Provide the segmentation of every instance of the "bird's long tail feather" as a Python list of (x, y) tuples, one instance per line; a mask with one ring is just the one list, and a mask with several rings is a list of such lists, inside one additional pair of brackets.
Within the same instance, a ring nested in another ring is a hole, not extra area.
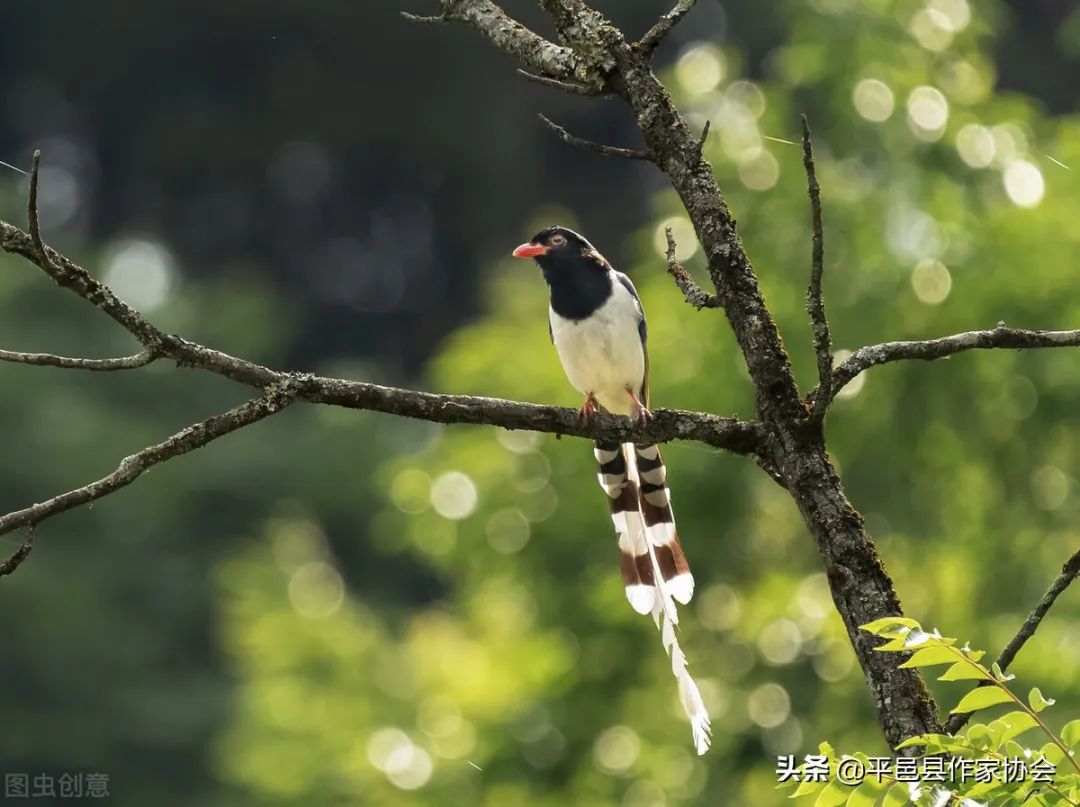
[(710, 721), (699, 691), (687, 668), (687, 661), (676, 636), (678, 617), (675, 601), (686, 605), (692, 597), (694, 581), (677, 535), (666, 480), (666, 470), (657, 447), (597, 441), (594, 453), (599, 465), (598, 478), (609, 499), (613, 523), (618, 534), (622, 574), (628, 600), (637, 613), (651, 614), (660, 632), (664, 648), (671, 660), (672, 671), (678, 683), (680, 700), (691, 724), (695, 748), (702, 755), (710, 744)]

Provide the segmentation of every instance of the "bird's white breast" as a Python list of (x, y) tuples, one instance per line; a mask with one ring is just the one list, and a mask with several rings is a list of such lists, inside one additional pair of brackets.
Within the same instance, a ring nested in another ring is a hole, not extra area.
[(549, 315), (553, 340), (565, 372), (572, 385), (584, 395), (593, 393), (604, 408), (616, 414), (630, 414), (632, 410), (627, 388), (639, 393), (644, 380), (645, 366), (644, 348), (639, 335), (640, 309), (636, 298), (612, 275), (613, 292), (600, 308), (590, 316), (578, 321), (566, 319), (549, 309)]

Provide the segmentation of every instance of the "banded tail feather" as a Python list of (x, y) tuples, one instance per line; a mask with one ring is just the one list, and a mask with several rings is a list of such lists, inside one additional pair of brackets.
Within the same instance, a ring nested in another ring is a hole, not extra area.
[(650, 542), (655, 549), (656, 559), (667, 590), (681, 604), (689, 604), (694, 590), (694, 581), (676, 530), (669, 492), (666, 482), (666, 469), (658, 447), (654, 445), (643, 446), (627, 444), (628, 448), (633, 447), (640, 494), (640, 508)]
[(652, 613), (657, 594), (654, 571), (649, 550), (645, 523), (640, 509), (637, 485), (629, 477), (624, 445), (598, 441), (593, 451), (599, 466), (598, 475), (601, 486), (608, 495), (612, 520), (619, 538), (620, 564), (627, 598), (634, 610), (642, 615)]
[(687, 661), (674, 631), (679, 619), (674, 600), (686, 605), (693, 596), (694, 581), (676, 532), (664, 465), (658, 447), (598, 441), (593, 452), (599, 465), (598, 476), (600, 484), (608, 496), (614, 526), (619, 536), (620, 562), (627, 597), (634, 610), (642, 614), (651, 613), (661, 635), (663, 647), (671, 659), (672, 671), (678, 683), (680, 701), (691, 724), (694, 743), (698, 754), (703, 754), (709, 748), (711, 724), (699, 691), (687, 668)]

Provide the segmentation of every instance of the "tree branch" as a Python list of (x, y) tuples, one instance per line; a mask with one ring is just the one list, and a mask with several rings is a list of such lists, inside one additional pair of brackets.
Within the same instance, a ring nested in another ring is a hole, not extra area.
[(811, 205), (812, 233), (812, 255), (810, 280), (806, 296), (806, 304), (811, 323), (819, 377), (819, 390), (813, 399), (812, 418), (819, 424), (824, 418), (828, 404), (832, 399), (832, 381), (833, 361), (830, 332), (822, 292), (823, 261), (824, 253), (822, 215), (819, 184), (816, 175), (811, 136), (806, 116), (801, 117), (802, 129), (803, 160), (808, 183), (808, 193)]
[[(211, 372), (250, 386), (272, 390), (267, 395), (183, 430), (164, 442), (144, 449), (124, 460), (114, 472), (96, 482), (0, 517), (0, 534), (36, 524), (53, 515), (101, 498), (131, 483), (148, 468), (271, 415), (296, 400), (389, 413), (441, 423), (475, 423), (608, 440), (656, 443), (677, 439), (698, 441), (741, 454), (755, 454), (761, 443), (760, 427), (753, 423), (701, 413), (655, 410), (653, 419), (641, 425), (625, 417), (602, 414), (583, 424), (576, 410), (472, 396), (434, 394), (341, 379), (276, 371), (161, 331), (80, 266), (45, 245), (37, 247), (34, 237), (0, 220), (0, 247), (37, 265), (55, 281), (102, 310), (146, 346), (144, 350), (132, 356), (110, 359), (78, 359), (45, 354), (0, 351), (0, 360), (87, 370), (122, 370), (141, 366), (167, 356), (179, 365)], [(14, 571), (30, 552), (29, 542), (0, 567), (0, 576)], [(36, 191), (29, 209), (30, 222), (37, 222)], [(37, 161), (30, 186), (36, 190)]]
[(532, 82), (572, 94), (582, 96), (603, 97), (609, 94), (603, 89), (590, 85), (567, 81), (563, 81), (535, 74), (519, 68), (516, 72)]
[[(228, 411), (187, 427), (159, 444), (153, 445), (125, 458), (112, 473), (96, 481), (20, 510), (0, 516), (0, 536), (24, 527), (32, 528), (49, 517), (94, 501), (130, 484), (150, 468), (172, 458), (199, 448), (218, 438), (277, 413), (292, 403), (296, 396), (286, 383), (268, 390), (266, 394)], [(24, 545), (27, 555), (30, 550)]]
[[(1010, 640), (995, 662), (1002, 671), (1006, 670), (1026, 643), (1034, 634), (1060, 594), (1080, 575), (1080, 551), (1076, 551), (1064, 564), (1061, 572), (1048, 589), (1032, 611), (1014, 637)], [(951, 716), (944, 726), (944, 731), (949, 734), (954, 734), (964, 726), (972, 713), (958, 713)]]
[(596, 87), (599, 92), (605, 85), (604, 75), (590, 66), (569, 48), (552, 43), (511, 18), (491, 0), (440, 0), (441, 13), (433, 17), (420, 17), (402, 12), (405, 18), (415, 22), (436, 23), (451, 21), (464, 22), (486, 37), (499, 49), (516, 57), (534, 72), (553, 79), (578, 83)]
[(715, 308), (720, 306), (719, 298), (715, 294), (710, 294), (701, 289), (690, 274), (676, 259), (676, 245), (671, 227), (664, 229), (667, 242), (667, 271), (672, 276), (688, 303), (698, 310), (702, 308)]
[(114, 371), (138, 368), (148, 365), (159, 357), (156, 353), (148, 349), (133, 355), (115, 358), (97, 359), (64, 357), (46, 353), (31, 353), (11, 351), (0, 349), (0, 361), (29, 364), (39, 366), (53, 366), (68, 369), (82, 369), (94, 371)]
[(0, 564), (0, 577), (6, 576), (12, 573), (21, 566), (31, 553), (33, 546), (35, 530), (31, 527), (28, 531), (26, 539), (20, 547), (6, 560)]
[[(619, 416), (598, 415), (588, 424), (581, 424), (576, 410), (474, 396), (437, 394), (387, 387), (371, 383), (277, 371), (173, 335), (163, 333), (80, 266), (47, 247), (51, 260), (45, 260), (29, 248), (29, 236), (10, 224), (0, 221), (0, 246), (7, 251), (25, 257), (70, 290), (102, 309), (148, 347), (138, 356), (153, 355), (174, 360), (181, 366), (207, 371), (256, 388), (289, 382), (296, 397), (304, 401), (383, 412), (435, 422), (483, 424), (606, 440), (653, 442), (665, 442), (677, 439), (697, 441), (740, 454), (751, 454), (758, 450), (760, 434), (757, 424), (732, 418), (673, 410), (657, 410), (653, 420), (641, 425)], [(115, 360), (74, 360), (83, 368), (86, 361), (119, 361)]]
[(638, 46), (646, 55), (651, 55), (668, 34), (695, 5), (696, 0), (679, 0), (675, 7), (662, 16), (639, 41)]
[(584, 139), (571, 134), (564, 128), (555, 123), (542, 114), (538, 114), (539, 119), (559, 137), (564, 142), (575, 147), (590, 151), (606, 156), (620, 157), (629, 159), (651, 161), (651, 156), (646, 150), (633, 149), (611, 146)]
[(45, 262), (49, 260), (41, 237), (39, 219), (38, 201), (39, 167), (41, 154), (40, 150), (34, 150), (32, 158), (32, 166), (30, 177), (27, 209), (29, 234), (34, 250), (41, 260)]
[(1008, 328), (1003, 323), (991, 330), (971, 331), (924, 341), (897, 341), (862, 347), (833, 371), (832, 393), (834, 397), (842, 388), (859, 374), (873, 366), (904, 360), (918, 360), (931, 361), (974, 349), (1036, 349), (1080, 346), (1080, 330), (1054, 331), (1025, 330)]

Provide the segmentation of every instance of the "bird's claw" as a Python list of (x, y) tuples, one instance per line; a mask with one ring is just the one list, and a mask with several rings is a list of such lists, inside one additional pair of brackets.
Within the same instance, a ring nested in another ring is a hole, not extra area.
[(653, 419), (653, 415), (649, 409), (644, 405), (636, 394), (632, 390), (628, 388), (627, 393), (631, 399), (632, 405), (631, 418), (639, 424), (643, 424)]
[(651, 411), (638, 401), (635, 401), (632, 416), (633, 419), (640, 424), (646, 423), (652, 420), (654, 416)]
[(579, 410), (579, 422), (588, 424), (592, 418), (598, 410), (599, 404), (594, 394), (590, 393)]

